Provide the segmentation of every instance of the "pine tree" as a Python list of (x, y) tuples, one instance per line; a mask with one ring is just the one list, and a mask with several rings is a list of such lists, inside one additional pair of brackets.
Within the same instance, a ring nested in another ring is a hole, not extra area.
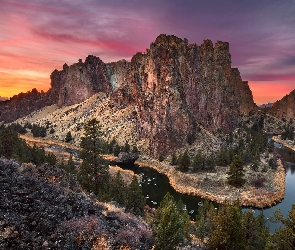
[(126, 192), (127, 189), (124, 181), (120, 171), (118, 171), (114, 179), (110, 185), (110, 198), (123, 206), (126, 204), (127, 195)]
[(226, 205), (221, 208), (218, 213), (214, 221), (214, 229), (208, 240), (207, 245), (206, 243), (208, 249), (220, 249), (235, 250), (237, 249), (242, 250), (246, 249), (246, 233), (245, 228), (243, 223), (242, 212), (241, 208), (238, 202), (233, 205)]
[(270, 238), (270, 240), (267, 245), (266, 249), (270, 249), (287, 250), (295, 249), (295, 204), (293, 204), (286, 218), (283, 216), (280, 209), (276, 210), (272, 219), (273, 222), (277, 223), (281, 224), (280, 225), (273, 235)]
[(155, 242), (155, 250), (171, 250), (175, 249), (183, 242), (185, 238), (188, 238), (189, 230), (189, 218), (187, 212), (183, 210), (184, 206), (181, 201), (177, 204), (172, 196), (168, 192), (161, 202), (159, 207), (156, 211), (152, 224), (152, 234), (154, 238)]
[(123, 151), (128, 153), (129, 151), (130, 153), (130, 146), (127, 140), (126, 140)]
[(68, 131), (65, 138), (65, 142), (69, 142), (73, 139), (70, 131)]
[(83, 161), (81, 165), (79, 179), (81, 184), (87, 191), (92, 192), (102, 198), (108, 192), (109, 178), (109, 168), (105, 161), (100, 154), (102, 151), (101, 135), (102, 137), (101, 127), (98, 121), (94, 118), (86, 123), (84, 126), (84, 136), (81, 141), (80, 148), (81, 146), (80, 157)]
[(245, 181), (246, 180), (242, 178), (244, 177), (243, 163), (240, 155), (235, 155), (231, 164), (230, 167), (229, 171), (226, 173), (229, 175), (227, 179), (229, 184), (234, 186), (236, 187), (240, 187), (244, 185)]
[(176, 154), (174, 153), (172, 154), (171, 163), (169, 163), (173, 166), (177, 165), (178, 160)]
[(204, 169), (205, 165), (205, 159), (203, 155), (202, 155), (200, 151), (198, 151), (193, 160), (192, 167), (193, 167), (193, 171), (195, 171), (196, 172), (201, 170)]
[(67, 162), (67, 165), (65, 167), (66, 171), (70, 173), (75, 173), (75, 168), (76, 170), (75, 164), (73, 160), (73, 158), (71, 154)]
[(267, 225), (262, 210), (260, 213), (256, 218), (252, 212), (253, 211), (245, 211), (243, 215), (243, 221), (245, 228), (246, 232), (247, 250), (265, 249), (266, 245), (269, 235), (269, 229)]
[(141, 187), (139, 185), (137, 177), (134, 175), (130, 184), (127, 190), (127, 199), (126, 210), (133, 213), (138, 215), (142, 215), (145, 203), (145, 200), (143, 196)]
[(186, 149), (185, 151), (179, 158), (178, 169), (183, 172), (184, 172), (188, 171), (190, 164), (190, 159), (188, 153), (188, 152)]

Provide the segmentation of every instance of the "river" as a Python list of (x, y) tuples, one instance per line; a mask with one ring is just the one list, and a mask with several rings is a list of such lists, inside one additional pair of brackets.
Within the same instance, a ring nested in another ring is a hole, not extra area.
[[(168, 192), (174, 196), (175, 200), (181, 199), (186, 206), (187, 210), (190, 214), (193, 221), (200, 205), (204, 202), (204, 199), (197, 197), (186, 195), (181, 194), (177, 192), (170, 186), (169, 181), (167, 177), (150, 168), (146, 167), (140, 167), (136, 165), (123, 165), (122, 168), (131, 170), (143, 177), (141, 182), (143, 193), (146, 198), (146, 201), (149, 206), (153, 208), (157, 208), (164, 195)], [(270, 217), (276, 209), (280, 209), (285, 217), (287, 215), (293, 203), (295, 203), (295, 153), (289, 149), (275, 142), (275, 146), (282, 157), (284, 165), (286, 169), (286, 181), (285, 196), (282, 202), (276, 205), (269, 208), (265, 208), (263, 211), (266, 218)], [(272, 233), (278, 225), (269, 222), (270, 230)], [(259, 209), (254, 209), (256, 215), (258, 215), (260, 211)], [(218, 207), (218, 204), (211, 202), (216, 207)], [(244, 212), (250, 208), (243, 208)]]

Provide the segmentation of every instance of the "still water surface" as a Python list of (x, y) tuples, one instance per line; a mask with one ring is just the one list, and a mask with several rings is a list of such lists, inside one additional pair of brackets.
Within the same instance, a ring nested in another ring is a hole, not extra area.
[[(180, 198), (185, 205), (188, 211), (191, 215), (191, 218), (194, 219), (198, 209), (204, 200), (198, 197), (186, 195), (181, 194), (177, 192), (170, 186), (169, 181), (167, 177), (161, 174), (150, 168), (144, 167), (140, 167), (136, 165), (126, 165), (120, 167), (131, 170), (143, 177), (141, 182), (143, 193), (146, 198), (146, 202), (150, 207), (157, 208), (164, 195), (168, 192), (174, 196), (177, 202)], [(278, 150), (282, 157), (286, 171), (286, 182), (285, 197), (282, 202), (272, 207), (264, 209), (264, 214), (266, 218), (270, 217), (276, 209), (280, 209), (285, 217), (287, 215), (293, 203), (295, 203), (295, 153), (292, 151), (284, 147), (281, 147), (281, 145), (275, 144)], [(270, 230), (273, 232), (277, 225), (270, 223)], [(259, 214), (260, 210), (254, 208), (255, 214)], [(211, 202), (216, 207), (218, 207), (218, 204)], [(244, 212), (250, 208), (243, 208)]]

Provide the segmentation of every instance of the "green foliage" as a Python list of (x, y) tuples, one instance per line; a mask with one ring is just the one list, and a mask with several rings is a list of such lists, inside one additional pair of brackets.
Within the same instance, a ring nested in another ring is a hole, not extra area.
[(110, 184), (110, 199), (115, 201), (119, 203), (119, 204), (123, 206), (126, 204), (127, 194), (127, 188), (120, 172), (119, 170), (116, 174), (115, 178), (113, 180)]
[(242, 212), (238, 202), (233, 205), (226, 205), (221, 208), (220, 209), (217, 216), (213, 219), (214, 228), (206, 245), (208, 249), (221, 249), (234, 250), (238, 249), (241, 250), (246, 249), (246, 233), (245, 228), (243, 222)]
[(114, 156), (118, 156), (121, 150), (120, 146), (117, 144), (116, 144), (113, 151), (114, 155)]
[(167, 193), (161, 202), (159, 207), (156, 211), (152, 224), (152, 233), (155, 240), (155, 250), (171, 250), (175, 249), (183, 242), (185, 238), (189, 239), (189, 218), (187, 212), (183, 210), (184, 206), (181, 201), (176, 203), (173, 197), (168, 193)]
[(200, 153), (202, 152), (198, 151), (194, 158), (192, 163), (193, 171), (197, 172), (198, 171), (203, 170), (205, 167), (205, 157)]
[(162, 155), (160, 155), (158, 160), (161, 162), (164, 161), (165, 157)]
[(285, 219), (280, 210), (276, 210), (272, 219), (273, 222), (279, 223), (279, 228), (275, 230), (275, 233), (270, 237), (270, 241), (268, 242), (267, 249), (289, 250), (294, 249), (295, 249), (295, 204), (293, 204), (290, 211)]
[(206, 199), (203, 204), (203, 206), (199, 207), (197, 216), (196, 217), (196, 222), (197, 220), (196, 227), (196, 236), (202, 240), (202, 242), (206, 236), (207, 238), (209, 234), (208, 233), (213, 231), (213, 219), (216, 216), (217, 212), (213, 206), (211, 202), (210, 204)]
[(70, 173), (75, 173), (76, 171), (76, 167), (74, 162), (73, 159), (72, 155), (71, 154), (67, 162), (67, 163), (64, 167), (65, 170)]
[(132, 179), (131, 183), (128, 188), (127, 193), (127, 199), (126, 210), (129, 212), (131, 212), (137, 215), (142, 215), (143, 213), (145, 202), (145, 200), (143, 196), (141, 187), (139, 185), (137, 177), (134, 175)]
[(15, 155), (18, 143), (20, 139), (18, 137), (17, 133), (12, 131), (11, 129), (5, 128), (3, 127), (0, 131), (0, 155), (5, 157), (6, 158), (10, 159), (11, 158)]
[(31, 131), (34, 137), (45, 137), (46, 135), (46, 128), (35, 124), (33, 124), (32, 127)]
[(130, 146), (127, 140), (126, 140), (125, 144), (123, 148), (123, 151), (126, 152), (130, 152)]
[(294, 140), (294, 128), (295, 127), (291, 126), (287, 125), (289, 126), (285, 126), (285, 130), (282, 132), (281, 137), (282, 140)]
[(73, 139), (70, 131), (68, 131), (65, 138), (65, 142), (69, 142), (73, 140), (71, 139)]
[(11, 129), (11, 130), (16, 132), (20, 134), (24, 134), (28, 132), (27, 131), (26, 128), (22, 126), (18, 123), (14, 123), (10, 124), (7, 128)]
[(176, 166), (178, 161), (177, 157), (175, 153), (172, 154), (171, 163), (169, 163), (173, 166)]
[(217, 154), (216, 161), (217, 165), (221, 166), (225, 166), (229, 165), (231, 161), (230, 157), (230, 153), (228, 149), (224, 148), (221, 148), (219, 152)]
[(236, 187), (240, 187), (244, 185), (245, 181), (245, 179), (243, 179), (244, 175), (243, 163), (240, 155), (235, 155), (231, 164), (230, 167), (229, 171), (226, 173), (229, 175), (227, 179), (229, 184), (234, 186)]
[(252, 211), (245, 211), (243, 215), (243, 221), (246, 232), (246, 245), (247, 245), (246, 249), (248, 250), (265, 249), (269, 235), (269, 229), (268, 227), (262, 211), (260, 213), (257, 217), (255, 217)]
[(102, 142), (100, 137), (102, 135), (100, 123), (94, 118), (86, 123), (84, 126), (84, 136), (81, 141), (80, 148), (81, 146), (80, 157), (83, 161), (81, 165), (80, 171), (79, 180), (83, 188), (90, 192), (92, 192), (100, 197), (100, 198), (104, 196), (108, 193), (109, 179), (109, 168), (102, 156), (100, 154), (102, 151)]
[(133, 146), (132, 149), (132, 153), (139, 153), (140, 152), (138, 148), (135, 146)]
[(188, 153), (188, 152), (186, 149), (185, 152), (181, 155), (179, 156), (178, 163), (178, 170), (182, 171), (180, 172), (184, 172), (188, 171), (190, 164), (190, 159)]

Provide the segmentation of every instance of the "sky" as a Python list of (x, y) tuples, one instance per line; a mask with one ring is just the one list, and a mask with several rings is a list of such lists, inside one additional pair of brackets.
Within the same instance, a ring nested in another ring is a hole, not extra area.
[(229, 42), (232, 61), (232, 67), (238, 67), (243, 80), (248, 81), (254, 97), (254, 101), (258, 104), (273, 102), (281, 98), (295, 89), (295, 0), (153, 0), (6, 0), (0, 0), (0, 97), (10, 97), (21, 92), (26, 92), (34, 88), (46, 91), (50, 88), (50, 74), (55, 69), (61, 70), (64, 63), (70, 65), (77, 62), (80, 58), (84, 60), (90, 54), (100, 57), (105, 62), (117, 61), (121, 59), (129, 60), (137, 52), (144, 52), (156, 38), (160, 34), (175, 35), (181, 38), (187, 38), (189, 42), (201, 45), (204, 39), (211, 39), (214, 44), (217, 40)]

